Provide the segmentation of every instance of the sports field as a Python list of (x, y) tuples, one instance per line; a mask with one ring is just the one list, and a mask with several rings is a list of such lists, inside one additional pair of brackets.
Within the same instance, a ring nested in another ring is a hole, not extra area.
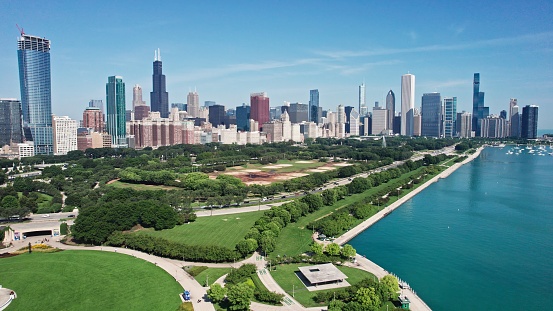
[(182, 242), (189, 244), (213, 245), (222, 246), (233, 249), (238, 242), (244, 239), (245, 235), (257, 220), (263, 215), (263, 211), (252, 212), (236, 214), (204, 217), (198, 217), (194, 222), (177, 226), (171, 229), (156, 231), (149, 229), (141, 230), (134, 234), (146, 234), (167, 239), (173, 241)]
[(76, 310), (80, 311), (111, 310), (176, 310), (180, 303), (180, 299), (178, 295), (182, 289), (172, 276), (153, 264), (127, 255), (97, 251), (66, 250), (61, 252), (53, 253), (40, 253), (24, 254), (12, 257), (0, 259), (0, 278), (2, 286), (14, 290), (17, 294), (18, 298), (11, 303), (7, 310)]

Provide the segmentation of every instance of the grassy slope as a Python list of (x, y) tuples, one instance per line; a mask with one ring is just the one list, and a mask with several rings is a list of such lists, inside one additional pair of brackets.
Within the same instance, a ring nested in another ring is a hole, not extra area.
[[(305, 307), (315, 307), (319, 305), (313, 301), (313, 297), (319, 292), (324, 292), (322, 291), (317, 291), (311, 292), (307, 290), (299, 278), (295, 274), (299, 266), (305, 266), (308, 264), (290, 264), (288, 265), (279, 265), (276, 270), (271, 272), (271, 274), (275, 280), (288, 294), (292, 295), (292, 292), (294, 288), (294, 298)], [(366, 271), (348, 267), (340, 266), (336, 267), (348, 276), (347, 281), (350, 284), (354, 284), (366, 278), (375, 278), (374, 275)], [(334, 291), (333, 289), (325, 291)]]
[(263, 211), (252, 212), (230, 215), (213, 216), (205, 217), (200, 217), (193, 223), (181, 225), (171, 229), (156, 231), (149, 229), (139, 231), (135, 234), (146, 234), (164, 238), (173, 241), (185, 242), (191, 244), (215, 245), (228, 247), (233, 249), (236, 244), (243, 239), (247, 232), (262, 215)]
[[(365, 197), (370, 196), (387, 185), (383, 184), (368, 190), (362, 193), (352, 195), (347, 197), (343, 200), (337, 202), (331, 206), (324, 206), (323, 208), (316, 212), (301, 218), (297, 223), (292, 223), (283, 229), (279, 235), (273, 255), (281, 255), (294, 256), (300, 254), (309, 250), (312, 242), (311, 236), (312, 232), (305, 227), (311, 222), (327, 215), (341, 208), (360, 200)], [(414, 171), (405, 174), (398, 178), (405, 178), (419, 172), (423, 168), (420, 168)], [(396, 201), (397, 197), (392, 196), (388, 204), (388, 205)], [(426, 181), (436, 175), (426, 176), (424, 180)], [(414, 189), (404, 190), (402, 196)], [(356, 220), (355, 226), (365, 220)], [(415, 188), (423, 184), (415, 185)]]
[(206, 285), (206, 281), (208, 281), (210, 286), (212, 284), (218, 279), (224, 275), (230, 273), (231, 269), (232, 268), (208, 268), (196, 276), (195, 277), (196, 281), (205, 287)]
[(117, 188), (130, 188), (138, 191), (151, 190), (176, 190), (181, 188), (176, 187), (160, 185), (154, 185), (138, 184), (128, 183), (119, 181), (115, 181), (106, 186), (109, 186)]
[(0, 259), (0, 277), (3, 286), (15, 290), (18, 295), (18, 299), (14, 300), (10, 306), (9, 310), (119, 310), (175, 310), (180, 302), (178, 295), (182, 289), (173, 277), (160, 268), (148, 262), (129, 256), (119, 254), (96, 251), (65, 251), (50, 254), (41, 253), (25, 254), (14, 257)]

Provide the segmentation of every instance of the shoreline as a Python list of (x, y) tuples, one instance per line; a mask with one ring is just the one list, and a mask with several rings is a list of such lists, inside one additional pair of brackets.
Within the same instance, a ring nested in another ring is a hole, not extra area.
[[(467, 156), (466, 160), (454, 164), (415, 189), (355, 227), (349, 230), (333, 241), (341, 246), (348, 242), (374, 224), (383, 218), (432, 184), (452, 174), (455, 170), (477, 158), (485, 147), (481, 146), (472, 154)], [(384, 276), (390, 274), (389, 272), (367, 258), (357, 254), (356, 257), (357, 264), (350, 265), (370, 272), (380, 279)], [(414, 290), (409, 287), (401, 290), (401, 295), (406, 297), (411, 301), (410, 310), (431, 310), (431, 308), (418, 296)]]

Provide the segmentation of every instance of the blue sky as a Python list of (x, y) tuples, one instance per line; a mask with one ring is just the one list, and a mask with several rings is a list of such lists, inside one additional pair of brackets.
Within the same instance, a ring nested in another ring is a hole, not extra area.
[(357, 106), (358, 85), (365, 80), (369, 107), (376, 101), (383, 102), (389, 89), (396, 93), (396, 111), (400, 105), (400, 76), (408, 72), (416, 76), (416, 107), (420, 106), (420, 99), (425, 92), (441, 92), (443, 96), (458, 96), (458, 110), (472, 111), (472, 77), (475, 72), (481, 73), (481, 90), (486, 93), (485, 102), (494, 115), (507, 108), (511, 97), (518, 98), (519, 105), (535, 104), (540, 106), (539, 129), (553, 128), (553, 5), (551, 1), (271, 1), (165, 1), (161, 4), (136, 1), (23, 1), (1, 0), (0, 6), (0, 97), (20, 97), (16, 51), (17, 23), (29, 34), (46, 37), (52, 41), (52, 109), (54, 114), (80, 119), (89, 99), (105, 99), (105, 84), (109, 75), (122, 75), (126, 84), (127, 107), (131, 106), (133, 84), (141, 84), (148, 105), (154, 50), (160, 47), (170, 102), (186, 102), (187, 91), (196, 88), (202, 101), (213, 100), (230, 108), (249, 101), (249, 93), (267, 91), (273, 107), (285, 101), (308, 103), (310, 89), (319, 88), (321, 107), (335, 111), (338, 104)]

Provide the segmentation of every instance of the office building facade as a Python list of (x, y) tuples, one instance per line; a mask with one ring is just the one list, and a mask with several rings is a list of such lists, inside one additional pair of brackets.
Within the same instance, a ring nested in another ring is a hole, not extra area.
[(209, 106), (209, 116), (208, 120), (212, 125), (214, 127), (225, 124), (225, 107), (221, 105), (212, 105), (214, 106)]
[(166, 78), (162, 71), (162, 63), (160, 55), (160, 51), (159, 48), (155, 54), (153, 65), (153, 73), (152, 78), (153, 86), (153, 90), (150, 94), (150, 104), (152, 112), (160, 112), (161, 118), (167, 118), (169, 114), (169, 108), (168, 93), (166, 90)]
[[(289, 108), (288, 112), (291, 123), (298, 123), (305, 122), (309, 121), (308, 113), (309, 113), (309, 106), (301, 103), (291, 103), (289, 107)], [(318, 122), (312, 121), (313, 122), (317, 123)]]
[(391, 90), (387, 93), (386, 100), (386, 110), (388, 110), (387, 114), (388, 116), (387, 129), (392, 130), (394, 129), (395, 106), (395, 96), (394, 92)]
[(4, 99), (0, 98), (0, 147), (14, 143), (23, 143), (22, 113), (21, 104), (20, 100), (12, 99)]
[(70, 151), (77, 150), (77, 121), (71, 119), (67, 116), (52, 116), (53, 133), (54, 141), (54, 155), (66, 155)]
[(258, 125), (258, 131), (261, 131), (263, 123), (269, 122), (269, 113), (270, 109), (269, 104), (269, 98), (265, 92), (259, 93), (250, 93), (250, 117), (255, 121), (257, 121)]
[(411, 74), (406, 74), (402, 76), (401, 83), (401, 135), (409, 136), (413, 136), (414, 132), (414, 123), (413, 119), (414, 115), (415, 91), (415, 76)]
[(236, 109), (236, 121), (237, 129), (241, 131), (248, 131), (250, 130), (249, 126), (250, 112), (250, 106), (245, 105), (247, 104), (242, 104), (242, 106), (238, 106)]
[(538, 116), (538, 106), (534, 105), (527, 105), (522, 109), (521, 126), (521, 137), (528, 139), (533, 139), (537, 138)]
[(484, 92), (480, 92), (480, 74), (475, 72), (473, 82), (473, 101), (472, 124), (472, 128), (475, 132), (476, 136), (481, 136), (481, 120), (489, 116), (489, 107), (484, 107)]
[(317, 124), (318, 124), (321, 117), (320, 112), (319, 114), (320, 109), (319, 104), (319, 93), (318, 89), (313, 89), (315, 90), (310, 90), (309, 108), (308, 115), (309, 113), (308, 120)]
[(110, 76), (106, 85), (106, 96), (107, 116), (106, 131), (111, 135), (113, 147), (126, 146), (126, 126), (125, 119), (126, 115), (125, 102), (125, 84), (123, 81), (121, 76)]
[(444, 112), (443, 121), (444, 127), (443, 125), (444, 131), (443, 136), (447, 138), (451, 138), (455, 136), (456, 128), (455, 124), (457, 115), (457, 97), (453, 97), (449, 98), (443, 98)]
[(53, 154), (52, 118), (51, 105), (51, 79), (50, 56), (50, 41), (47, 39), (29, 35), (22, 33), (18, 40), (18, 49), (17, 53), (18, 57), (20, 85), (22, 111), (24, 135), (28, 141), (33, 141), (36, 154)]
[(439, 138), (442, 134), (442, 102), (440, 93), (425, 93), (422, 97), (421, 124), (421, 135), (427, 137), (435, 137)]
[(84, 110), (83, 115), (83, 122), (82, 126), (86, 128), (90, 128), (94, 130), (93, 131), (97, 132), (102, 133), (104, 129), (103, 124), (103, 115), (100, 109), (96, 107), (88, 107)]
[(187, 96), (187, 111), (190, 117), (196, 117), (196, 118), (200, 117), (199, 108), (199, 94), (195, 91), (193, 92), (189, 92)]

